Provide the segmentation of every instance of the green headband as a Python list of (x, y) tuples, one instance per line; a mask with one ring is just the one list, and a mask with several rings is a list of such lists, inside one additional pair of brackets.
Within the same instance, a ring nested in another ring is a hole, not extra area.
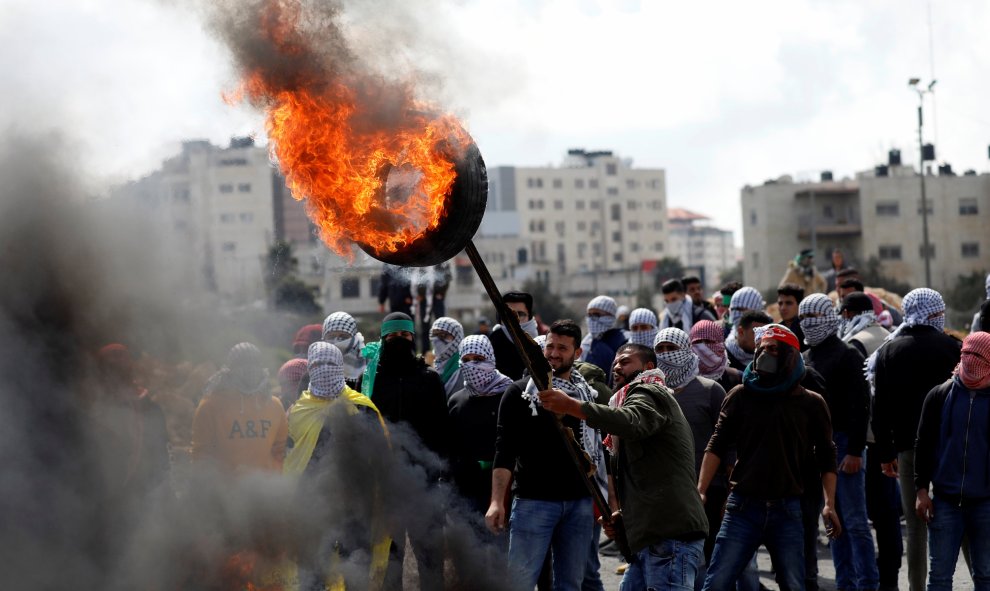
[(731, 302), (731, 295), (723, 295), (722, 298), (722, 302), (723, 306), (729, 306)]
[(381, 336), (384, 337), (389, 334), (404, 331), (412, 333), (415, 333), (414, 324), (411, 320), (396, 319), (384, 322), (381, 327)]

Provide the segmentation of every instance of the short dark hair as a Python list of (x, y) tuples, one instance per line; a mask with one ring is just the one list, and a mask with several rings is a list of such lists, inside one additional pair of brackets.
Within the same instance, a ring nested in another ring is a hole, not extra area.
[(696, 284), (701, 284), (701, 281), (699, 277), (692, 275), (681, 278), (681, 281), (685, 288), (689, 285)]
[(533, 296), (526, 292), (511, 291), (509, 292), (505, 292), (502, 296), (503, 301), (507, 303), (523, 303), (526, 307), (528, 314), (532, 319), (533, 315)]
[(680, 280), (676, 279), (671, 279), (664, 282), (661, 286), (661, 290), (663, 294), (675, 293), (685, 293), (685, 286)]
[(570, 319), (561, 319), (552, 323), (549, 329), (550, 333), (560, 336), (569, 336), (573, 338), (575, 348), (579, 347), (582, 340), (582, 334), (580, 326), (577, 323)]
[(628, 351), (634, 354), (644, 364), (653, 362), (652, 363), (656, 364), (656, 355), (655, 351), (644, 345), (633, 343), (626, 343), (619, 348), (616, 352), (616, 356)]
[(719, 290), (719, 293), (723, 296), (731, 296), (737, 291), (743, 287), (742, 283), (738, 281), (731, 281), (722, 286)]
[(856, 275), (858, 277), (859, 273), (856, 269), (851, 267), (846, 268), (841, 270), (836, 273), (836, 277), (839, 278), (847, 277)]
[(744, 330), (749, 329), (754, 323), (769, 324), (773, 323), (773, 319), (769, 315), (762, 311), (756, 310), (750, 310), (745, 312), (744, 312), (740, 319), (739, 324)]
[(803, 288), (796, 284), (792, 283), (785, 283), (778, 287), (777, 292), (778, 296), (793, 296), (799, 303), (804, 297), (805, 293)]
[(846, 279), (840, 283), (838, 287), (845, 288), (851, 288), (855, 291), (860, 292), (865, 292), (865, 287), (862, 281), (855, 279)]

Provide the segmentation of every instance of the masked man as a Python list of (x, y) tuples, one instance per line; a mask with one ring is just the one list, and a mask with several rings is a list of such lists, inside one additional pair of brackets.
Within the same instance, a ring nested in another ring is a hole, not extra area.
[(458, 352), (459, 345), (464, 337), (464, 333), (462, 325), (451, 317), (440, 317), (434, 321), (430, 331), (430, 341), (434, 355), (433, 368), (440, 376), (444, 384), (447, 398), (463, 386), (463, 381), (460, 371), (460, 358)]
[(342, 352), (345, 379), (349, 388), (359, 391), (361, 390), (361, 379), (365, 365), (365, 360), (360, 354), (365, 344), (364, 337), (358, 330), (356, 321), (351, 315), (345, 312), (339, 311), (331, 314), (324, 320), (322, 327), (322, 340), (335, 346)]
[(601, 295), (594, 298), (588, 303), (586, 320), (589, 332), (584, 338), (581, 344), (581, 360), (596, 365), (606, 373), (610, 372), (618, 348), (627, 341), (622, 330), (615, 326), (616, 321), (617, 305), (614, 299), (607, 296)]
[(659, 328), (658, 320), (656, 315), (653, 311), (646, 308), (637, 308), (630, 313), (629, 320), (630, 329), (629, 342), (635, 344), (652, 347), (654, 341)]

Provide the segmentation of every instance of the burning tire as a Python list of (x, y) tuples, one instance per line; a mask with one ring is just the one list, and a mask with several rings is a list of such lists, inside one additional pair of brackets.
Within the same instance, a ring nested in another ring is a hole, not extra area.
[[(369, 245), (358, 242), (359, 247), (372, 257), (389, 264), (401, 266), (431, 266), (447, 261), (459, 253), (478, 230), (486, 209), (488, 188), (487, 171), (479, 149), (472, 143), (455, 163), (456, 177), (449, 194), (443, 216), (436, 227), (428, 230), (419, 238), (393, 252), (378, 252)], [(390, 171), (385, 171), (385, 177)]]

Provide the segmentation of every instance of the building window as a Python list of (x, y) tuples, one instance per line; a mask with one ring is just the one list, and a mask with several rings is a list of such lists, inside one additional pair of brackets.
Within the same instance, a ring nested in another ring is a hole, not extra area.
[(554, 200), (553, 205), (554, 209), (557, 210), (562, 210), (563, 208), (563, 201), (561, 200)]
[(585, 259), (587, 252), (587, 244), (583, 242), (577, 244), (578, 251), (577, 249), (579, 259)]
[(584, 221), (580, 221), (578, 222), (577, 223), (577, 230), (581, 232), (582, 232), (586, 231), (587, 227), (587, 223)]
[(612, 241), (615, 242), (621, 242), (621, 232), (617, 231), (613, 231), (612, 234)]
[(190, 200), (190, 191), (188, 186), (182, 185), (175, 185), (172, 189), (172, 194), (173, 200), (188, 203)]
[(655, 189), (659, 188), (660, 184), (660, 180), (658, 179), (652, 179), (647, 183), (650, 189)]
[(475, 278), (475, 273), (473, 267), (469, 265), (459, 265), (455, 267), (455, 281), (457, 285), (464, 286), (469, 286), (473, 285)]
[[(933, 215), (933, 204), (930, 198), (926, 200), (927, 211), (928, 215)], [(917, 211), (918, 215), (922, 215), (922, 207), (920, 199), (917, 203)]]
[(611, 176), (615, 176), (617, 173), (617, 167), (616, 163), (606, 163), (605, 167), (605, 171), (606, 175)]
[(651, 203), (651, 207), (655, 209), (663, 209), (663, 204), (662, 200), (656, 199), (658, 200), (653, 200)]
[(597, 242), (592, 245), (592, 252), (594, 257), (600, 257), (602, 254), (602, 244)]
[(234, 189), (233, 185), (228, 183), (224, 183), (224, 184), (219, 185), (219, 189), (220, 193), (232, 193)]
[(594, 233), (600, 230), (600, 222), (598, 221), (592, 221), (591, 224), (591, 231)]
[(544, 201), (541, 199), (536, 201), (537, 209), (542, 210), (544, 209)]
[(543, 180), (540, 178), (531, 178), (533, 177), (527, 179), (527, 188), (543, 188)]
[(584, 179), (575, 179), (575, 188), (578, 189), (583, 189), (584, 187)]
[(534, 220), (530, 220), (529, 225), (529, 230), (532, 234), (536, 232), (536, 221)]
[(583, 200), (576, 200), (575, 205), (577, 210), (584, 210), (585, 208), (585, 201)]
[(381, 279), (379, 275), (374, 277), (370, 278), (370, 293), (373, 298), (378, 295), (381, 284)]
[(239, 193), (247, 193), (251, 191), (251, 184), (249, 183), (239, 183), (237, 187)]
[(224, 213), (219, 215), (220, 223), (232, 223), (235, 221), (236, 217), (233, 213)]
[(880, 260), (901, 260), (902, 258), (901, 245), (880, 245), (878, 251), (878, 256)]
[(827, 219), (834, 218), (834, 211), (832, 205), (823, 205), (823, 216)]
[(557, 179), (553, 179), (552, 184), (553, 188), (562, 188), (562, 180), (558, 178)]
[(221, 247), (221, 251), (231, 253), (236, 250), (236, 242), (224, 242)]
[(528, 251), (524, 248), (520, 248), (517, 252), (517, 264), (523, 265), (528, 262)]
[(876, 205), (876, 216), (883, 216), (894, 217), (899, 216), (899, 202), (878, 202)]
[[(935, 244), (929, 244), (929, 257), (927, 258), (934, 259), (935, 257)], [(922, 245), (919, 245), (919, 257), (923, 259), (925, 258), (925, 251), (923, 243)]]
[(653, 230), (662, 230), (663, 228), (663, 222), (659, 220), (657, 220), (653, 222), (652, 227)]
[(639, 243), (635, 242), (632, 242), (629, 246), (631, 252), (639, 252), (640, 248)]
[(529, 200), (528, 202), (528, 206), (530, 210), (532, 210), (536, 209), (536, 204), (535, 200)]
[(630, 221), (628, 224), (628, 229), (631, 231), (638, 231), (642, 228), (640, 222), (636, 221)]
[(231, 158), (229, 159), (221, 159), (219, 162), (220, 166), (246, 166), (248, 162), (246, 158)]
[(631, 201), (627, 201), (627, 209), (631, 210), (635, 210), (637, 208), (637, 204), (636, 201), (629, 200)]
[(613, 196), (618, 195), (618, 189), (615, 187), (608, 187), (606, 191), (608, 195)]
[(602, 203), (599, 201), (591, 201), (590, 204), (590, 208), (593, 209), (601, 209)]
[(543, 233), (541, 232), (545, 232), (545, 222), (541, 219), (538, 223), (537, 227), (537, 231)]
[(756, 210), (751, 210), (750, 213), (750, 221), (751, 225), (757, 225), (757, 214)]
[(636, 189), (638, 185), (637, 181), (634, 179), (627, 179), (626, 181), (626, 185), (628, 189)]
[(960, 198), (959, 203), (959, 216), (978, 215), (978, 208), (977, 199), (974, 197), (969, 197), (965, 198)]
[(555, 222), (555, 232), (560, 236), (564, 236), (565, 232), (565, 222), (561, 221), (557, 222)]
[(253, 222), (253, 213), (249, 212), (242, 212), (239, 216), (241, 223), (249, 223)]
[(621, 221), (621, 204), (613, 204), (610, 209), (610, 217), (612, 221)]
[(360, 297), (360, 279), (355, 277), (346, 277), (341, 279), (341, 297), (345, 299), (352, 299)]
[(589, 182), (589, 188), (595, 189), (599, 187), (599, 183), (598, 179), (590, 179)]
[(963, 258), (975, 258), (979, 257), (979, 242), (973, 242), (971, 243), (962, 243), (961, 248), (961, 254)]
[(566, 245), (563, 243), (557, 243), (557, 262), (563, 266), (566, 261)]
[(620, 250), (620, 252), (617, 252), (613, 253), (613, 261), (621, 263), (623, 260), (623, 254)]
[(663, 243), (661, 242), (655, 242), (653, 246), (654, 251), (658, 252), (662, 252), (663, 250)]

